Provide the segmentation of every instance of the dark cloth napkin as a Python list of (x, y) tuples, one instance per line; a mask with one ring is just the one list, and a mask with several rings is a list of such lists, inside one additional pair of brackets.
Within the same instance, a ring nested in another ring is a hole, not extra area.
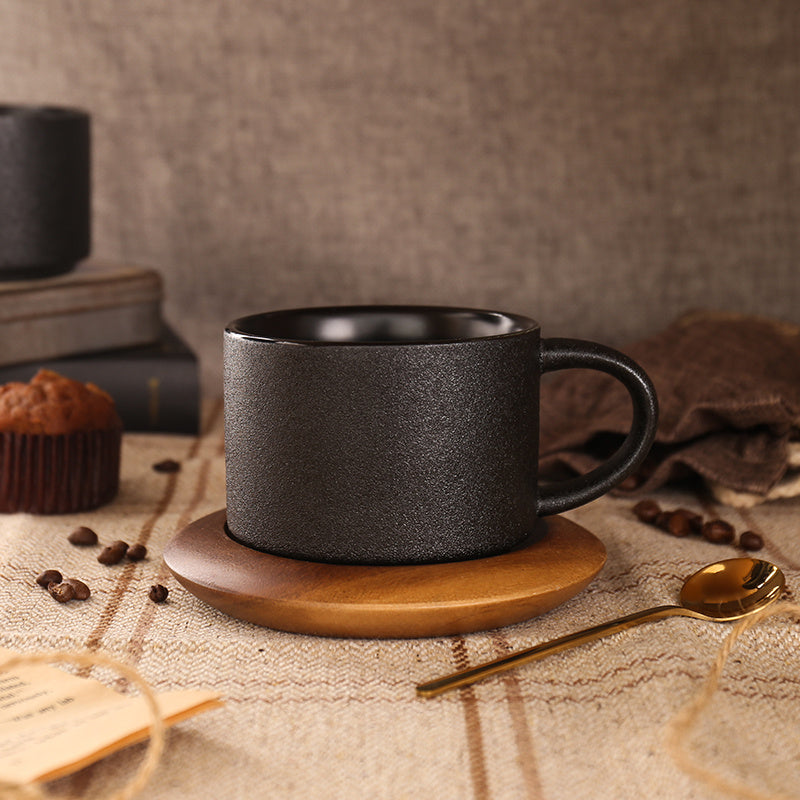
[[(622, 349), (642, 366), (652, 379), (659, 397), (660, 415), (655, 444), (642, 469), (620, 487), (619, 492), (641, 493), (686, 476), (697, 475), (728, 490), (766, 496), (785, 476), (789, 467), (789, 442), (797, 438), (800, 424), (800, 327), (779, 321), (719, 312), (702, 311), (685, 314), (659, 333)], [(542, 384), (540, 468), (544, 478), (585, 471), (597, 465), (619, 445), (630, 424), (630, 401), (623, 386), (603, 373), (572, 369), (555, 375)]]

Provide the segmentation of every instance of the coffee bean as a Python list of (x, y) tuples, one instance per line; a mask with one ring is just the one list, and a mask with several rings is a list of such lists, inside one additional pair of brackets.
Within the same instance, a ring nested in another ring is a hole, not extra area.
[(705, 523), (702, 527), (702, 535), (707, 541), (717, 544), (728, 544), (734, 541), (735, 533), (733, 526), (723, 520), (716, 519)]
[(124, 541), (117, 541), (105, 547), (97, 557), (97, 560), (104, 565), (113, 565), (119, 563), (125, 556), (129, 546)]
[(617, 489), (624, 491), (631, 492), (638, 488), (641, 482), (639, 475), (633, 474), (628, 476), (621, 482), (617, 485)]
[(126, 556), (130, 561), (141, 561), (146, 557), (147, 553), (146, 547), (141, 544), (134, 544), (127, 549)]
[(71, 532), (67, 538), (70, 543), (77, 546), (92, 546), (98, 544), (98, 535), (91, 529), (84, 526), (80, 526)]
[(632, 510), (639, 520), (646, 523), (654, 523), (655, 519), (661, 511), (659, 504), (655, 501), (651, 499), (644, 499), (635, 504)]
[(154, 471), (162, 473), (177, 473), (181, 468), (181, 464), (174, 460), (170, 459), (166, 459), (151, 465)]
[(151, 586), (148, 596), (150, 600), (156, 603), (162, 603), (166, 601), (169, 593), (168, 589), (162, 585), (159, 584)]
[(703, 523), (703, 516), (685, 508), (677, 508), (674, 513), (679, 513), (685, 517), (689, 526), (690, 532), (697, 535), (700, 535)]
[(660, 511), (656, 516), (651, 523), (662, 530), (669, 532), (669, 528), (671, 515), (671, 512)]
[(62, 575), (58, 570), (48, 569), (41, 573), (36, 579), (36, 583), (43, 588), (47, 588), (51, 584), (58, 584), (62, 582)]
[(123, 555), (120, 551), (106, 545), (97, 557), (98, 562), (105, 565), (111, 565), (119, 563), (122, 559)]
[(688, 517), (682, 511), (678, 510), (669, 514), (666, 531), (674, 536), (679, 537), (684, 537), (689, 535), (691, 531)]
[(748, 529), (740, 535), (739, 544), (741, 548), (750, 551), (760, 550), (764, 545), (763, 538), (757, 533)]
[(89, 598), (91, 594), (89, 587), (81, 580), (74, 578), (69, 578), (64, 582), (73, 587), (75, 600), (85, 600)]
[(76, 592), (73, 586), (67, 582), (62, 582), (60, 583), (51, 583), (47, 588), (52, 597), (62, 604), (69, 601), (76, 597)]

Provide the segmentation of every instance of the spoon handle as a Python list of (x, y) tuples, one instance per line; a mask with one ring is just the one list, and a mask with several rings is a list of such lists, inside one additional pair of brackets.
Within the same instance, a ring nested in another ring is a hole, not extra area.
[(671, 616), (687, 616), (705, 619), (702, 615), (677, 605), (665, 605), (641, 611), (531, 647), (467, 669), (416, 686), (417, 694), (423, 697), (433, 697), (451, 689), (469, 685), (489, 676), (544, 657), (606, 636), (648, 621), (656, 620)]

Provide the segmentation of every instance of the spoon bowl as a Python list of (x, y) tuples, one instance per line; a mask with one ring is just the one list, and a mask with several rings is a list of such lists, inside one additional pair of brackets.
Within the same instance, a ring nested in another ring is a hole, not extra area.
[(706, 566), (686, 579), (680, 593), (680, 606), (714, 621), (734, 621), (755, 612), (777, 599), (785, 589), (784, 575), (779, 568), (767, 561), (748, 558), (734, 558)]
[(708, 621), (725, 622), (741, 619), (767, 606), (779, 598), (785, 589), (785, 577), (778, 567), (764, 560), (743, 557), (724, 560), (705, 566), (686, 579), (680, 593), (680, 604), (660, 606), (642, 611), (528, 648), (471, 668), (457, 672), (417, 686), (417, 693), (424, 697), (433, 697), (450, 689), (471, 684), (486, 677), (637, 625), (671, 616), (685, 616)]

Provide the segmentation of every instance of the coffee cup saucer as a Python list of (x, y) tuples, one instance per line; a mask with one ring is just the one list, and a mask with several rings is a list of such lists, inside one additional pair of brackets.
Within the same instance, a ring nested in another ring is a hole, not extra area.
[(606, 551), (601, 541), (585, 528), (560, 515), (544, 518), (535, 534), (512, 551), (490, 557), (456, 562), (416, 565), (384, 566), (326, 564), (292, 559), (257, 551), (235, 541), (227, 534), (225, 508), (190, 523), (171, 540), (164, 551), (164, 561), (179, 583), (203, 602), (232, 617), (268, 627), (296, 633), (349, 638), (416, 638), (468, 633), (513, 624), (547, 612), (581, 592), (605, 564)]

